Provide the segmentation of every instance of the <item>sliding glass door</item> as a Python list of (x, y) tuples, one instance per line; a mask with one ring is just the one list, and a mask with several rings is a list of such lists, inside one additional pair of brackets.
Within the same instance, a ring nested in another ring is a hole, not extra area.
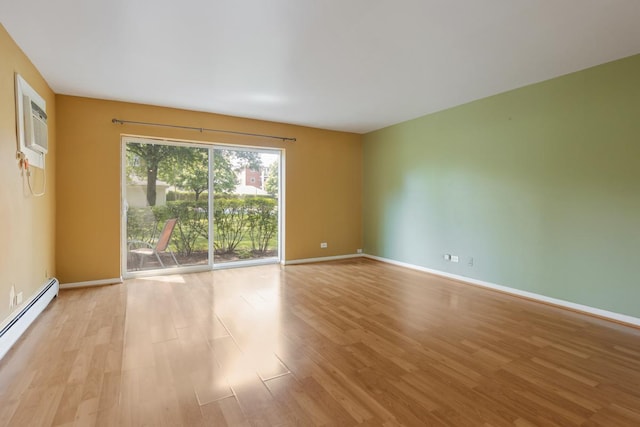
[(280, 166), (281, 154), (280, 150), (262, 150), (221, 146), (209, 146), (136, 138), (125, 138), (123, 142), (123, 176), (122, 180), (123, 228), (122, 232), (123, 250), (123, 272), (128, 278), (139, 274), (200, 270), (222, 265), (228, 266), (280, 261)]
[(279, 260), (279, 211), (280, 153), (226, 148), (216, 148), (213, 155), (214, 175), (213, 223), (214, 263), (219, 264), (263, 260)]

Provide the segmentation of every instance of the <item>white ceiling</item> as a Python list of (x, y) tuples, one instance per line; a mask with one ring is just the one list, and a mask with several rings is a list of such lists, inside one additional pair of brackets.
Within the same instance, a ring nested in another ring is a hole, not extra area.
[(135, 102), (363, 133), (467, 102), (627, 56), (640, 53), (640, 0), (216, 0), (1, 0), (0, 21), (57, 93)]

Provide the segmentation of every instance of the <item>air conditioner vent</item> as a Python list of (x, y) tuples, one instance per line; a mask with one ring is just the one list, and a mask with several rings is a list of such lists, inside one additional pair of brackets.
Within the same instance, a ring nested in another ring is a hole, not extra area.
[(27, 147), (39, 152), (46, 154), (48, 150), (48, 139), (47, 116), (45, 112), (31, 99), (25, 95), (23, 97), (25, 128), (25, 141)]

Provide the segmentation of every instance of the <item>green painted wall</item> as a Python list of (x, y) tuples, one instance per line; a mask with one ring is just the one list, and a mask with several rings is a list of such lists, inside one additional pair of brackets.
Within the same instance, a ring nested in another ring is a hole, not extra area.
[[(640, 317), (640, 54), (628, 58), (477, 101), (396, 125), (364, 135), (364, 236), (366, 253), (633, 316)], [(444, 262), (443, 253), (459, 254), (461, 263)], [(470, 257), (474, 258), (474, 266), (467, 265)]]

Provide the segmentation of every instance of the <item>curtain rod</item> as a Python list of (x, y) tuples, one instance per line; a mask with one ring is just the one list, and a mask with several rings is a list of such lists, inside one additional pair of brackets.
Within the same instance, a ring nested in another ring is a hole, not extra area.
[(283, 142), (288, 141), (295, 142), (296, 138), (262, 134), (251, 133), (245, 132), (224, 130), (187, 126), (156, 123), (148, 122), (132, 121), (113, 118), (112, 123), (121, 125), (128, 124), (132, 124), (148, 126), (152, 126), (173, 128), (191, 130), (202, 132), (207, 132), (224, 133), (254, 137), (258, 137), (282, 140)]

